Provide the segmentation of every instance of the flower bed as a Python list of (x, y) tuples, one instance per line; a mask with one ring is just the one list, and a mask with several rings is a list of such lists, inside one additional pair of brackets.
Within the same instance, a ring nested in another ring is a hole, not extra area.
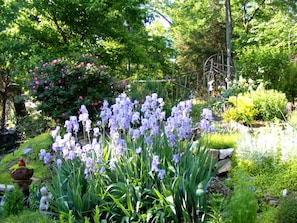
[[(71, 116), (69, 120), (65, 122), (66, 133), (62, 136), (60, 126), (53, 131), (52, 135), (55, 141), (52, 146), (52, 151), (41, 150), (39, 156), (46, 163), (53, 162), (57, 165), (54, 169), (52, 183), (47, 185), (54, 198), (51, 202), (52, 214), (67, 219), (72, 217), (78, 220), (86, 218), (105, 220), (109, 222), (134, 221), (139, 222), (147, 221), (154, 222), (200, 222), (206, 215), (206, 195), (200, 191), (206, 191), (211, 180), (215, 173), (214, 166), (216, 162), (210, 155), (207, 149), (201, 146), (193, 146), (191, 138), (191, 101), (181, 102), (173, 108), (170, 116), (166, 118), (162, 108), (165, 102), (155, 94), (148, 96), (142, 105), (138, 101), (131, 102), (127, 95), (123, 94), (118, 97), (113, 105), (109, 106), (107, 102), (104, 102), (100, 115), (101, 120), (93, 124), (89, 118), (86, 107), (81, 107), (79, 117)], [(81, 136), (79, 130), (83, 130)]]

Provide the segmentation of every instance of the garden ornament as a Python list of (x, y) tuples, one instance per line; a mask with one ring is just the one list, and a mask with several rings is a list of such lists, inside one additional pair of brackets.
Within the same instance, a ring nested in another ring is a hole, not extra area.
[(26, 166), (25, 162), (23, 158), (24, 157), (20, 157), (18, 164), (18, 166)]
[(40, 200), (39, 210), (42, 211), (47, 211), (49, 207), (49, 200), (52, 196), (51, 193), (49, 193), (48, 189), (46, 187), (42, 187), (40, 190), (42, 196)]

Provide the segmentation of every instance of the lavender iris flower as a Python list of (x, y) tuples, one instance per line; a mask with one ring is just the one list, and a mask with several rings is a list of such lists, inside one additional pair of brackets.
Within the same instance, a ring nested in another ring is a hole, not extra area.
[(57, 159), (56, 162), (57, 167), (61, 167), (63, 163), (61, 159)]
[(162, 180), (164, 179), (166, 171), (163, 169), (159, 169), (158, 173), (158, 177)]
[(165, 125), (165, 133), (169, 140), (170, 145), (173, 147), (178, 140), (188, 139), (190, 138), (192, 133), (191, 126), (191, 117), (190, 119), (191, 105), (192, 107), (191, 101), (183, 101), (178, 104), (178, 105), (173, 107), (172, 110), (170, 118), (169, 116)]
[(44, 164), (48, 164), (51, 160), (51, 158), (52, 158), (50, 153), (46, 153), (44, 157)]
[(46, 153), (46, 150), (45, 149), (41, 149), (38, 155), (39, 156), (39, 160), (43, 160), (44, 157)]
[(172, 162), (173, 161), (176, 165), (180, 160), (180, 155), (178, 154), (173, 154)]
[(109, 162), (109, 168), (112, 170), (114, 170), (116, 166), (115, 163), (115, 159), (111, 159)]
[(159, 170), (158, 166), (160, 163), (159, 158), (160, 157), (156, 155), (154, 156), (153, 157), (153, 158), (151, 166), (151, 171), (154, 172), (158, 172)]

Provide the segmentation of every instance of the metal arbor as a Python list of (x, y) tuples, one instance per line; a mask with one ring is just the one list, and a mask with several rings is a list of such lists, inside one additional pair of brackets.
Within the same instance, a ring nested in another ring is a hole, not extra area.
[(221, 86), (227, 88), (228, 88), (228, 82), (233, 78), (232, 74), (234, 74), (234, 67), (231, 60), (231, 76), (229, 77), (228, 78), (227, 71), (227, 55), (223, 53), (217, 53), (212, 55), (205, 61), (205, 62), (203, 66), (203, 85), (207, 91), (207, 96), (208, 100), (209, 98), (217, 95), (218, 93), (218, 87)]

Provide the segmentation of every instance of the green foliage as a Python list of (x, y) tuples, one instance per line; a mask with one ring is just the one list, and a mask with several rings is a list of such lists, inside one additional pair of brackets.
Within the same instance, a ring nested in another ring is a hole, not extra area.
[(40, 1), (34, 0), (29, 2), (21, 1), (6, 1), (1, 6), (1, 18), (0, 31), (1, 41), (0, 48), (2, 53), (0, 58), (4, 65), (11, 69), (13, 79), (23, 87), (27, 80), (26, 70), (33, 66), (41, 59), (49, 62), (55, 58), (68, 57), (78, 52), (82, 54), (88, 52), (102, 56), (102, 63), (112, 68), (114, 77), (119, 75), (123, 78), (137, 74), (152, 75), (152, 73), (157, 76), (166, 72), (169, 66), (166, 60), (171, 54), (172, 50), (168, 45), (167, 38), (159, 34), (150, 35), (146, 25), (153, 20), (147, 1), (140, 0), (123, 1), (95, 2), (91, 1), (75, 2), (70, 0), (64, 1), (57, 0), (54, 4), (49, 4), (45, 1)]
[[(172, 22), (170, 29), (171, 38), (173, 39), (173, 44), (177, 53), (176, 63), (183, 72), (189, 72), (199, 70), (201, 70), (204, 62), (209, 56), (215, 53), (223, 51), (225, 47), (225, 13), (223, 5), (218, 3), (218, 2), (206, 0), (202, 0), (198, 2), (191, 0), (187, 1), (178, 1), (162, 3), (165, 14), (169, 16)], [(202, 78), (202, 72), (197, 74)]]
[(241, 172), (236, 174), (235, 177), (235, 183), (234, 190), (232, 194), (229, 202), (227, 206), (227, 212), (231, 221), (231, 222), (242, 223), (248, 223), (246, 222), (252, 223), (256, 222), (256, 218), (258, 207), (258, 202), (255, 193), (251, 188), (252, 188), (252, 183), (247, 174), (243, 172)]
[(28, 199), (29, 209), (32, 211), (40, 210), (39, 209), (40, 200), (42, 196), (40, 190), (42, 186), (42, 185), (40, 181), (35, 181), (37, 182), (32, 182), (32, 183), (29, 188), (29, 194)]
[(259, 47), (252, 46), (248, 49), (243, 50), (243, 54), (238, 56), (239, 63), (244, 63), (239, 65), (239, 74), (246, 78), (251, 78), (255, 80), (261, 79), (267, 82), (267, 87), (271, 89), (277, 89), (281, 90), (281, 80), (286, 79), (286, 70), (288, 70), (289, 62), (288, 56), (287, 52), (283, 51), (279, 51), (279, 49), (270, 49), (272, 47), (262, 46), (260, 50)]
[(288, 75), (290, 68), (290, 56), (296, 53), (296, 47), (293, 43), (296, 38), (292, 38), (291, 32), (296, 29), (295, 21), (288, 16), (290, 14), (290, 10), (280, 10), (281, 7), (275, 5), (266, 2), (256, 3), (258, 1), (246, 1), (246, 12), (251, 11), (247, 14), (243, 13), (242, 6), (238, 0), (236, 14), (242, 17), (243, 20), (247, 22), (244, 28), (241, 24), (236, 22), (234, 25), (234, 31), (233, 46), (236, 53), (235, 59), (237, 74), (241, 75), (246, 78), (259, 79), (265, 80), (268, 84), (268, 89), (274, 89), (285, 92), (288, 96), (292, 88), (292, 82), (288, 83)]
[(249, 96), (253, 99), (253, 103), (255, 107), (258, 111), (257, 115), (255, 118), (258, 120), (271, 121), (275, 119), (275, 118), (282, 119), (284, 118), (285, 109), (288, 102), (288, 101), (285, 94), (275, 90), (271, 90), (259, 89), (259, 90), (251, 92)]
[(277, 210), (277, 218), (278, 222), (283, 223), (296, 223), (297, 221), (297, 202), (296, 193), (291, 193), (286, 197), (282, 197), (279, 201)]
[(297, 90), (295, 85), (297, 76), (296, 74), (297, 72), (297, 62), (295, 61), (288, 64), (285, 75), (282, 78), (279, 82), (280, 82), (280, 85), (279, 90), (280, 90), (285, 93), (288, 99), (292, 102), (294, 101), (294, 99), (297, 95)]
[(197, 100), (198, 99), (193, 99), (193, 102), (191, 114), (192, 122), (193, 126), (195, 126), (195, 124), (199, 123), (201, 119), (201, 115), (204, 108), (207, 107), (206, 104), (206, 102)]
[(3, 215), (6, 217), (12, 215), (16, 215), (20, 213), (23, 210), (24, 206), (24, 198), (23, 193), (20, 189), (16, 188), (15, 188), (11, 191), (6, 190), (4, 196), (3, 200), (4, 204), (3, 208), (4, 212)]
[[(179, 164), (174, 164), (171, 158), (173, 154), (166, 141), (160, 137), (154, 140), (154, 146), (145, 150), (140, 154), (135, 153), (133, 142), (129, 142), (128, 149), (128, 156), (116, 164), (116, 168), (112, 170), (106, 168), (106, 172), (97, 176), (97, 181), (93, 178), (85, 179), (83, 174), (84, 166), (77, 159), (73, 161), (63, 161), (63, 165), (54, 169), (52, 183), (47, 185), (54, 198), (51, 202), (52, 213), (65, 219), (73, 219), (73, 222), (81, 221), (86, 217), (90, 218), (105, 219), (109, 222), (120, 222), (124, 221), (143, 222), (172, 222), (181, 222), (186, 219), (191, 221), (198, 222), (195, 214), (198, 208), (202, 211), (206, 212), (206, 202), (205, 197), (201, 197), (200, 207), (195, 192), (199, 183), (203, 183), (204, 191), (208, 186), (210, 180), (214, 175), (213, 169), (215, 162), (209, 158), (209, 154), (204, 148), (196, 148), (195, 154), (188, 151), (191, 144), (185, 143), (180, 149), (187, 151), (181, 157)], [(160, 167), (166, 169), (166, 175), (164, 179), (160, 179), (154, 172), (150, 171), (152, 160), (153, 158), (151, 154), (159, 155), (161, 162)], [(108, 158), (108, 153), (103, 156)], [(96, 208), (97, 212), (93, 212)]]
[(194, 151), (195, 155), (188, 152), (184, 154), (181, 160), (181, 164), (179, 166), (178, 177), (171, 182), (169, 182), (169, 185), (172, 184), (172, 194), (176, 213), (178, 222), (186, 221), (191, 222), (200, 222), (199, 215), (197, 220), (197, 216), (192, 214), (197, 212), (198, 209), (204, 218), (207, 212), (206, 198), (205, 194), (197, 198), (197, 193), (195, 193), (200, 182), (201, 183), (205, 192), (208, 187), (211, 179), (214, 175), (211, 171), (215, 164), (210, 156), (209, 151), (200, 145)]
[(103, 100), (110, 100), (115, 96), (122, 92), (125, 88), (125, 84), (117, 83), (106, 70), (98, 58), (89, 54), (86, 54), (78, 58), (69, 58), (57, 59), (46, 63), (41, 60), (40, 64), (30, 71), (32, 78), (30, 85), (30, 92), (34, 99), (39, 102), (38, 107), (45, 115), (53, 118), (57, 121), (62, 121), (69, 117), (70, 115), (77, 114), (81, 104), (86, 105), (90, 113), (90, 117), (96, 117), (102, 104)]
[(228, 122), (231, 121), (242, 122), (243, 124), (250, 125), (255, 118), (258, 112), (253, 103), (253, 98), (247, 95), (243, 94), (239, 94), (237, 97), (233, 96), (228, 99), (228, 103), (232, 106), (226, 110), (223, 115), (224, 121)]
[(210, 196), (209, 207), (208, 207), (210, 211), (209, 210), (208, 217), (208, 223), (222, 223), (223, 221), (223, 217), (225, 209), (225, 205), (227, 204), (227, 200), (222, 194), (218, 193), (211, 193)]
[(275, 207), (270, 206), (262, 210), (261, 211), (258, 215), (257, 219), (257, 223), (277, 223), (277, 217), (276, 219), (277, 212), (277, 208)]
[(18, 131), (23, 133), (22, 136), (25, 140), (30, 138), (34, 138), (35, 136), (40, 135), (47, 131), (49, 129), (53, 128), (56, 124), (56, 122), (52, 119), (48, 117), (41, 114), (40, 112), (36, 111), (36, 108), (32, 108), (26, 107), (28, 114), (24, 117), (19, 118), (17, 127)]
[[(243, 159), (237, 160), (237, 165), (234, 171), (243, 171), (248, 173), (252, 177), (253, 181), (253, 185), (256, 189), (255, 193), (259, 201), (260, 209), (260, 213), (257, 222), (277, 222), (277, 209), (269, 204), (270, 199), (273, 198), (277, 199), (282, 196), (282, 192), (285, 188), (291, 191), (295, 191), (297, 182), (294, 177), (297, 173), (295, 172), (297, 171), (296, 158), (289, 161), (282, 161), (277, 158), (266, 153), (265, 155), (255, 154), (253, 159)], [(285, 146), (283, 146), (282, 153), (285, 153)]]
[(51, 212), (58, 216), (68, 219), (72, 216), (78, 220), (84, 219), (85, 216), (90, 216), (98, 201), (102, 199), (97, 195), (101, 189), (97, 187), (96, 183), (92, 185), (88, 185), (88, 180), (84, 176), (84, 167), (80, 161), (76, 159), (77, 160), (71, 161), (65, 161), (61, 167), (57, 167), (54, 169), (52, 181), (51, 183), (47, 184), (47, 188), (53, 196), (53, 198), (50, 202), (52, 210)]

